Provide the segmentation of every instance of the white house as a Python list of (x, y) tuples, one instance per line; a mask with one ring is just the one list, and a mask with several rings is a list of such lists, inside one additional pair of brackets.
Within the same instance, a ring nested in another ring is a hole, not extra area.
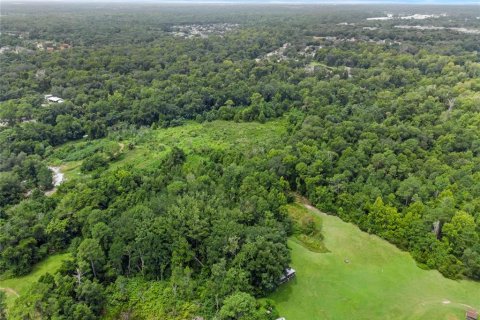
[(46, 101), (50, 103), (63, 103), (64, 101), (63, 99), (52, 95), (46, 95), (44, 96)]

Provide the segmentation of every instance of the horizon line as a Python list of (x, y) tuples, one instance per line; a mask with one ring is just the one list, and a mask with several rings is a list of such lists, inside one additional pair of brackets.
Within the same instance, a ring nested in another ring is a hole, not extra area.
[(469, 5), (480, 5), (480, 1), (476, 0), (465, 0), (461, 1), (449, 0), (302, 0), (298, 1), (292, 0), (142, 0), (138, 1), (132, 0), (2, 0), (3, 3), (17, 4), (34, 3), (46, 3), (95, 4), (102, 3), (157, 4), (186, 4), (193, 5), (197, 4), (240, 5), (321, 5), (334, 5), (338, 6), (347, 5), (417, 5), (425, 6), (456, 5), (460, 6)]

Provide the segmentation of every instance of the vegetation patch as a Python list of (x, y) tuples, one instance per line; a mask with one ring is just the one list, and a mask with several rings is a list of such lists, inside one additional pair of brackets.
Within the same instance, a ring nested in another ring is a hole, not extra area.
[(302, 245), (310, 251), (319, 253), (324, 252), (328, 252), (328, 249), (324, 246), (322, 231), (322, 220), (320, 216), (308, 210), (299, 203), (295, 203), (287, 206), (287, 208), (289, 215), (292, 219), (293, 223), (293, 235), (292, 240)]
[[(276, 141), (280, 141), (286, 132), (286, 119), (282, 118), (270, 121), (264, 124), (256, 123), (235, 123), (224, 121), (215, 121), (202, 124), (191, 121), (182, 126), (169, 128), (162, 128), (154, 130), (146, 129), (131, 130), (120, 133), (113, 133), (107, 138), (90, 141), (71, 142), (56, 149), (48, 159), (48, 162), (60, 165), (68, 180), (75, 179), (85, 179), (85, 174), (97, 169), (115, 170), (125, 166), (132, 166), (138, 168), (158, 167), (161, 162), (174, 146), (182, 148), (187, 154), (186, 171), (203, 165), (202, 159), (213, 150), (221, 152), (234, 148), (248, 157), (265, 152)], [(228, 158), (229, 154), (221, 156)]]

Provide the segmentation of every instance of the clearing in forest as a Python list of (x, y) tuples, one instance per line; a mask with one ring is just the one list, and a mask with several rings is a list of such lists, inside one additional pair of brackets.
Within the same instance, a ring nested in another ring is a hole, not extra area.
[[(297, 241), (290, 240), (289, 245), (292, 250), (292, 266), (297, 272), (296, 278), (281, 287), (269, 297), (274, 300), (281, 315), (290, 320), (317, 319), (430, 319), (464, 319), (466, 309), (470, 306), (480, 310), (480, 284), (472, 281), (456, 281), (444, 278), (438, 271), (420, 269), (410, 255), (376, 236), (363, 232), (353, 225), (333, 216), (322, 216), (324, 243), (329, 252), (325, 253), (314, 253)], [(298, 205), (289, 207), (294, 210)], [(311, 214), (319, 214), (310, 210)]]
[(193, 167), (202, 165), (202, 155), (207, 150), (235, 150), (241, 152), (250, 157), (270, 150), (272, 146), (278, 146), (286, 131), (286, 120), (282, 118), (261, 124), (256, 122), (238, 123), (218, 120), (213, 122), (199, 123), (192, 121), (177, 127), (139, 130), (139, 132), (123, 133), (118, 136), (113, 135), (107, 138), (92, 140), (82, 140), (70, 142), (56, 148), (47, 161), (61, 167), (66, 180), (83, 179), (88, 179), (88, 174), (81, 173), (80, 168), (83, 161), (90, 156), (100, 153), (108, 153), (115, 154), (115, 159), (109, 161), (109, 168), (114, 169), (128, 165), (138, 168), (146, 168), (159, 166), (172, 147), (179, 147), (187, 153), (187, 166)]
[(43, 275), (47, 273), (51, 273), (52, 274), (61, 266), (62, 262), (70, 257), (70, 254), (67, 253), (63, 254), (58, 254), (50, 256), (36, 265), (32, 271), (28, 274), (24, 276), (17, 277), (0, 280), (0, 290), (7, 292), (7, 308), (11, 307), (15, 299), (20, 296), (27, 291), (31, 284), (35, 282)]

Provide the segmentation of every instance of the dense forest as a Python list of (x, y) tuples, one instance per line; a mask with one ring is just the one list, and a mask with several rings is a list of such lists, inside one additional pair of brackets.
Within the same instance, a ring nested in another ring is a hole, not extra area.
[[(28, 294), (18, 298), (8, 316), (14, 319), (164, 318), (169, 319), (277, 319), (275, 308), (268, 300), (258, 299), (275, 290), (291, 259), (286, 240), (297, 228), (284, 207), (298, 194), (308, 198), (314, 205), (392, 243), (411, 254), (423, 268), (437, 269), (448, 278), (480, 280), (480, 27), (478, 11), (453, 6), (445, 18), (441, 7), (299, 7), (292, 10), (281, 7), (237, 7), (235, 15), (224, 6), (184, 7), (144, 5), (69, 5), (61, 7), (49, 4), (26, 6), (9, 3), (2, 6), (0, 57), (0, 272), (5, 277), (30, 273), (34, 264), (53, 254), (68, 251), (72, 257), (55, 273), (42, 276)], [(266, 124), (277, 120), (286, 131), (268, 140), (257, 139), (245, 148), (219, 148), (209, 145), (193, 148), (150, 146), (160, 151), (150, 166), (116, 165), (124, 149), (134, 150), (159, 129), (216, 121)], [(51, 194), (54, 184), (51, 159), (81, 162), (81, 179), (67, 180)], [(366, 20), (384, 16), (387, 11), (399, 17), (418, 13), (435, 15), (424, 19)], [(78, 141), (100, 147), (73, 151)], [(301, 221), (307, 235), (312, 221)], [(62, 98), (63, 102), (50, 101), (47, 95)]]

